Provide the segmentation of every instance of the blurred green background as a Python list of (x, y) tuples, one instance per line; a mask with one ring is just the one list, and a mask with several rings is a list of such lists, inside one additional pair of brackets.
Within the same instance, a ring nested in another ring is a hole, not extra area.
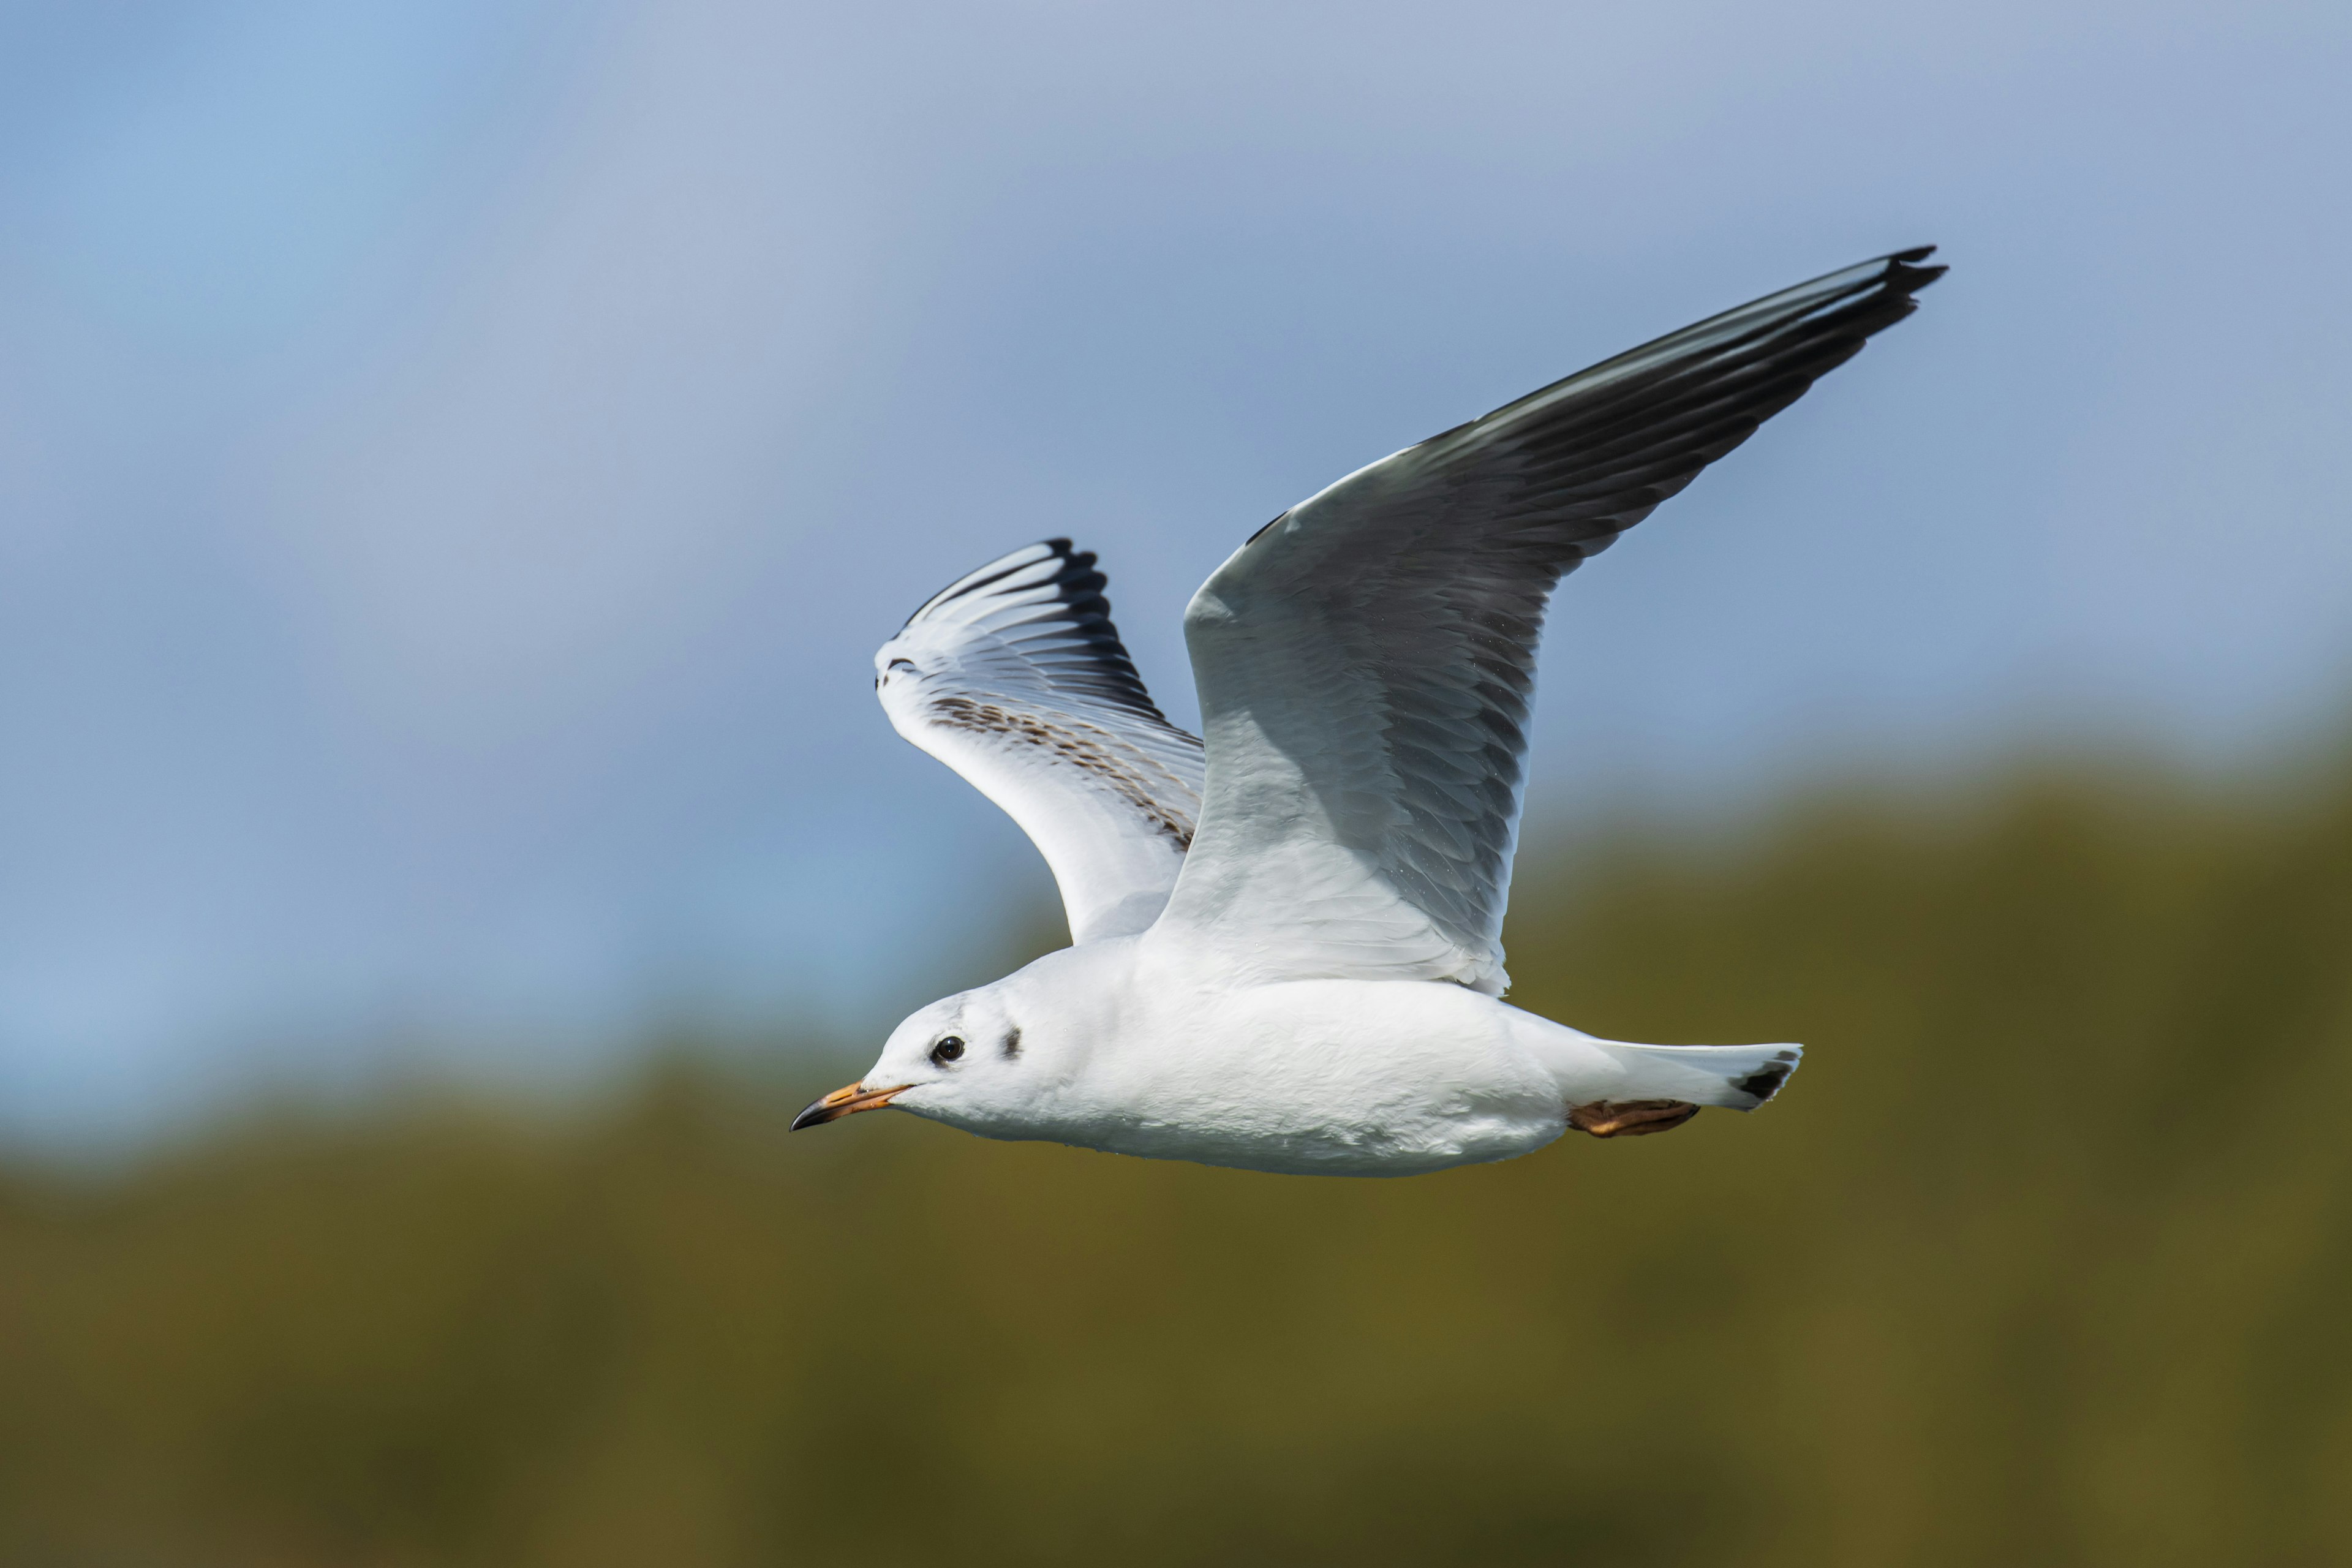
[(1931, 799), (1891, 786), (1818, 791), (1737, 832), (1633, 819), (1526, 859), (1509, 938), (1518, 1002), (1619, 1038), (1808, 1041), (1807, 1067), (1764, 1115), (1708, 1114), (1669, 1138), (1561, 1144), (1515, 1163), (1398, 1182), (1276, 1178), (978, 1141), (909, 1118), (877, 1118), (787, 1139), (789, 1111), (860, 1064), (779, 1049), (789, 1074), (677, 1050), (627, 1090), (568, 1109), (433, 1100), (247, 1121), (122, 1169), (16, 1169), (0, 1198), (0, 1561), (44, 1564), (1193, 1563), (2306, 1564), (2352, 1559), (2352, 766), (2307, 767), (2222, 787), (2119, 763), (2033, 767)]

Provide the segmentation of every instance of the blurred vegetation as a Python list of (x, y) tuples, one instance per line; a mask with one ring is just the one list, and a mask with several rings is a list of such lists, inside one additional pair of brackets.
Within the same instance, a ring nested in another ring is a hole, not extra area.
[(232, 1131), (97, 1180), (23, 1167), (0, 1184), (0, 1562), (28, 1564), (454, 1565), (1049, 1563), (2189, 1564), (2352, 1563), (2352, 776), (2294, 795), (2226, 797), (2095, 772), (2035, 773), (1930, 809), (1887, 794), (1819, 799), (1735, 843), (1634, 828), (1524, 868), (1510, 945), (1519, 1002), (1601, 1033), (1650, 1041), (1803, 1038), (1812, 1052), (1780, 1103), (1751, 1119), (1714, 1111), (1669, 1137), (1563, 1144), (1516, 1163), (1393, 1183), (1275, 1178), (976, 1141), (911, 1119), (875, 1117), (787, 1141), (788, 1112), (835, 1079), (796, 1068), (789, 1094), (740, 1075), (664, 1068), (596, 1114), (529, 1116), (422, 1104)]

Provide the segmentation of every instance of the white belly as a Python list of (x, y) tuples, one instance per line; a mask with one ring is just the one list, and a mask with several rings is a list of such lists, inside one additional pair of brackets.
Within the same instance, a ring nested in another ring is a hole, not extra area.
[(1527, 1047), (1528, 1026), (1558, 1029), (1489, 998), (1444, 983), (1305, 981), (1214, 994), (1192, 993), (1131, 1019), (1116, 1049), (1095, 1060), (1087, 1105), (1068, 1104), (1039, 1135), (1111, 1152), (1289, 1173), (1405, 1174), (1516, 1156), (1547, 1144), (1564, 1131), (1566, 1106), (1559, 1078)]

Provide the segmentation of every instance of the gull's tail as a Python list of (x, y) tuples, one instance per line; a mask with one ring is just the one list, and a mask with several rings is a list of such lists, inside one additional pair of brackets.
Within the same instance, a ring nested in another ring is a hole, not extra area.
[(1769, 1100), (1799, 1066), (1803, 1047), (1788, 1043), (1730, 1047), (1646, 1045), (1594, 1041), (1623, 1068), (1626, 1076), (1610, 1096), (1614, 1101), (1659, 1100), (1751, 1110)]

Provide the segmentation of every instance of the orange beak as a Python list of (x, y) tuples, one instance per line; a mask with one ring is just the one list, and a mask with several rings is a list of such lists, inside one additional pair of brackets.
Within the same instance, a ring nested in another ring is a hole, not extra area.
[(887, 1106), (895, 1097), (915, 1086), (908, 1084), (879, 1089), (867, 1089), (861, 1083), (853, 1083), (822, 1097), (803, 1110), (790, 1124), (790, 1130), (796, 1131), (824, 1124), (857, 1112)]

